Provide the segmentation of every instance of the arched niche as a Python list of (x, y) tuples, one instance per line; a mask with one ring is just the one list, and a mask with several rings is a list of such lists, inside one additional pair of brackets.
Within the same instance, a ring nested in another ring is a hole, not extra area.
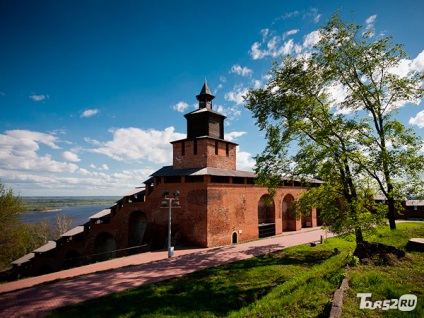
[(275, 206), (274, 201), (270, 195), (266, 194), (262, 195), (258, 203), (258, 237), (266, 237), (275, 235)]
[(108, 259), (116, 257), (116, 252), (117, 246), (116, 242), (114, 238), (111, 234), (106, 232), (102, 232), (96, 237), (95, 242), (95, 252), (96, 256), (95, 257), (96, 261), (101, 261), (108, 260)]
[[(130, 215), (128, 225), (128, 247), (139, 247), (143, 245), (143, 241), (147, 226), (147, 218), (145, 214), (141, 211), (135, 211)], [(128, 251), (131, 254), (138, 253), (140, 249), (135, 248)]]
[(291, 231), (291, 230), (295, 231), (296, 229), (296, 216), (293, 210), (293, 203), (294, 199), (293, 195), (289, 194), (285, 195), (285, 196), (283, 200), (282, 207), (282, 225), (283, 231)]

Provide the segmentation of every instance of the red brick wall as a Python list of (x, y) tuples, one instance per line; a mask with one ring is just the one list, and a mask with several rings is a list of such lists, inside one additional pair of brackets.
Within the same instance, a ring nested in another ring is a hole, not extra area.
[[(57, 249), (54, 259), (47, 260), (43, 257), (32, 263), (32, 270), (28, 270), (29, 275), (35, 275), (44, 263), (50, 264), (55, 270), (60, 268), (67, 251), (75, 250), (82, 255), (90, 255), (95, 253), (95, 241), (97, 236), (104, 232), (109, 233), (116, 240), (116, 249), (124, 249), (128, 247), (129, 233), (128, 233), (130, 217), (133, 212), (140, 211), (145, 214), (148, 224), (146, 234), (156, 243), (155, 248), (163, 248), (167, 239), (168, 209), (161, 208), (162, 192), (165, 188), (172, 194), (174, 190), (180, 190), (180, 202), (181, 208), (172, 208), (172, 232), (174, 239), (177, 235), (179, 243), (185, 242), (197, 245), (201, 247), (211, 247), (231, 244), (233, 233), (237, 233), (237, 242), (253, 240), (258, 238), (258, 204), (262, 196), (268, 195), (267, 188), (249, 184), (235, 184), (213, 183), (209, 182), (210, 177), (205, 177), (205, 183), (184, 183), (184, 176), (181, 183), (160, 183), (146, 198), (146, 202), (124, 203), (111, 218), (110, 224), (91, 224), (90, 230), (85, 232), (82, 241), (72, 240)], [(282, 217), (283, 202), (285, 195), (291, 195), (296, 199), (305, 189), (300, 187), (289, 186), (277, 189), (274, 200), (275, 235), (283, 233), (283, 222), (290, 222)], [(289, 229), (298, 230), (302, 228), (302, 219), (290, 221), (293, 223)], [(316, 226), (316, 214), (315, 210), (311, 217), (303, 217), (303, 227), (309, 219)], [(124, 256), (126, 252), (118, 252), (116, 256)]]
[[(200, 138), (202, 139), (178, 141), (173, 143), (173, 165), (174, 169), (193, 168), (198, 168), (209, 167), (236, 170), (236, 144), (226, 142), (207, 138)], [(197, 143), (197, 154), (194, 154), (195, 142)], [(218, 145), (218, 154), (216, 154), (216, 142)], [(228, 155), (227, 152), (227, 143), (228, 145)], [(184, 144), (184, 153), (182, 147)]]
[[(239, 242), (248, 241), (258, 238), (258, 204), (262, 196), (268, 194), (267, 188), (251, 185), (238, 185), (218, 184), (208, 184), (208, 247), (226, 245), (231, 244), (232, 234), (236, 231)], [(282, 215), (282, 204), (284, 196), (288, 194), (292, 194), (296, 200), (305, 189), (293, 187), (285, 187), (278, 190), (273, 200), (275, 208), (275, 226), (277, 235), (282, 233), (283, 224)], [(301, 220), (294, 220), (297, 231), (302, 228)], [(314, 213), (311, 217), (316, 225), (316, 216)]]

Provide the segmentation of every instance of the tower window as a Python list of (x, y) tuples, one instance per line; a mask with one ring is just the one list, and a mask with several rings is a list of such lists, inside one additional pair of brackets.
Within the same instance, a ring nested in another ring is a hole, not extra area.
[(184, 156), (185, 154), (185, 141), (182, 141), (181, 146), (181, 155)]
[(197, 155), (197, 141), (195, 138), (194, 143), (194, 148), (193, 146), (194, 155)]
[(230, 144), (226, 143), (226, 156), (229, 157), (229, 145)]
[(218, 155), (218, 140), (215, 140), (215, 155)]

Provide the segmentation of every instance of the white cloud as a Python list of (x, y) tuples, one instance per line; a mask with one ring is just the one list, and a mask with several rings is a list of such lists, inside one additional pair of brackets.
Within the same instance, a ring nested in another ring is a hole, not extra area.
[(283, 33), (282, 38), (284, 41), (288, 36), (296, 34), (299, 32), (299, 29), (292, 29), (294, 30), (290, 30)]
[(242, 76), (247, 76), (252, 74), (253, 72), (252, 70), (246, 67), (241, 67), (240, 65), (236, 64), (237, 65), (233, 65), (230, 71), (230, 73), (235, 73)]
[(2, 170), (0, 167), (0, 174), (7, 187), (11, 187), (22, 195), (51, 195), (85, 195), (89, 193), (92, 195), (122, 195), (137, 186), (142, 186), (144, 181), (156, 170), (151, 168), (129, 170), (129, 169), (108, 174), (103, 172), (91, 172), (85, 169), (80, 168), (75, 172), (80, 176), (76, 177), (71, 177), (61, 176), (57, 174), (51, 175), (37, 175), (31, 171), (25, 172), (17, 172), (9, 170)]
[[(241, 112), (239, 108), (239, 105), (236, 104), (236, 105), (229, 107), (224, 107), (221, 105), (216, 106), (216, 110), (217, 112), (226, 116), (228, 120), (234, 120), (239, 116), (241, 115)], [(228, 121), (227, 120), (226, 125), (229, 125)]]
[(406, 59), (401, 60), (399, 64), (395, 67), (390, 68), (389, 71), (391, 73), (399, 76), (404, 77), (408, 75), (408, 73), (417, 71), (420, 72), (424, 72), (424, 49), (422, 52), (418, 54), (416, 58), (412, 60)]
[(264, 41), (266, 37), (267, 37), (269, 33), (269, 29), (267, 28), (263, 29), (260, 31), (261, 36), (262, 34), (263, 41)]
[(39, 102), (44, 100), (49, 99), (49, 95), (38, 95), (32, 94), (34, 95), (30, 95), (29, 98), (34, 101)]
[(220, 81), (224, 83), (227, 81), (226, 77), (224, 76), (220, 76)]
[(260, 49), (261, 43), (257, 42), (256, 42), (251, 46), (251, 50), (249, 52), (252, 57), (254, 60), (261, 59), (266, 56), (266, 53)]
[(110, 168), (106, 165), (108, 164), (102, 164), (101, 169), (104, 170), (108, 171), (109, 169)]
[(89, 151), (106, 155), (118, 161), (134, 161), (147, 160), (157, 164), (172, 163), (172, 146), (169, 142), (176, 140), (186, 138), (185, 134), (178, 133), (174, 131), (174, 127), (167, 127), (164, 131), (160, 131), (153, 129), (145, 130), (131, 127), (129, 128), (121, 128), (111, 131), (113, 134), (113, 139), (104, 143), (98, 148), (91, 149)]
[(10, 131), (6, 131), (5, 134), (0, 134), (0, 169), (11, 171), (54, 172), (75, 172), (79, 167), (73, 163), (61, 162), (54, 160), (50, 154), (41, 155), (37, 153), (40, 149), (40, 144), (44, 144), (53, 149), (61, 149), (56, 144), (58, 141), (57, 137), (43, 133), (24, 130), (12, 130)]
[(306, 12), (304, 11), (300, 11), (296, 10), (291, 12), (289, 12), (275, 19), (272, 24), (275, 24), (276, 21), (281, 20), (285, 20), (291, 18), (297, 17), (301, 15), (303, 19), (310, 18), (312, 18), (313, 23), (318, 23), (322, 15), (318, 13), (318, 9), (314, 8), (311, 8), (310, 10)]
[(373, 30), (374, 28), (374, 24), (376, 20), (377, 16), (378, 15), (372, 15), (366, 19), (366, 26), (364, 31), (363, 34), (366, 32), (370, 32), (370, 36), (374, 36), (374, 34), (375, 34)]
[(352, 112), (353, 111), (352, 109), (344, 108), (339, 108), (340, 104), (344, 102), (347, 96), (347, 92), (345, 88), (342, 84), (337, 84), (339, 85), (334, 85), (327, 88), (326, 91), (332, 101), (331, 106), (332, 107), (336, 109), (336, 114), (348, 114)]
[(242, 96), (246, 96), (248, 92), (248, 89), (241, 86), (236, 86), (233, 91), (231, 91), (227, 93), (224, 95), (224, 99), (231, 102), (235, 102), (237, 104), (235, 105), (240, 105), (244, 103), (244, 97)]
[(237, 152), (236, 154), (237, 158), (236, 163), (238, 171), (239, 170), (252, 171), (256, 163), (251, 154), (247, 152), (241, 151), (240, 150), (238, 145), (237, 147)]
[(64, 153), (63, 151), (62, 157), (64, 160), (72, 162), (77, 162), (81, 161), (77, 154), (74, 153), (70, 151), (65, 151)]
[(321, 38), (321, 35), (319, 31), (317, 30), (315, 30), (308, 34), (304, 37), (303, 47), (306, 48), (310, 49), (311, 48), (316, 44), (318, 43)]
[(254, 60), (261, 59), (268, 57), (276, 58), (282, 55), (286, 55), (294, 53), (299, 54), (302, 52), (302, 46), (294, 42), (292, 38), (286, 41), (283, 41), (283, 38), (279, 36), (273, 36), (267, 43), (264, 49), (261, 48), (262, 44), (256, 41), (252, 46), (249, 52)]
[(312, 8), (311, 11), (305, 14), (305, 17), (310, 16), (312, 16), (314, 23), (318, 23), (321, 17), (321, 14), (318, 13), (318, 9), (314, 8)]
[(221, 84), (219, 84), (216, 88), (216, 90), (215, 88), (212, 94), (215, 95), (216, 95), (219, 90), (222, 89), (223, 85)]
[(238, 132), (236, 131), (232, 131), (234, 132), (226, 133), (224, 137), (224, 138), (229, 141), (233, 141), (239, 137), (240, 137), (246, 134), (246, 132), (242, 131)]
[(269, 81), (272, 77), (272, 75), (271, 74), (267, 74), (267, 75), (262, 76), (262, 79), (266, 81)]
[(98, 112), (99, 114), (99, 110), (97, 109), (88, 109), (84, 111), (83, 111), (81, 115), (79, 116), (82, 118), (88, 118), (93, 116), (97, 114)]
[[(405, 59), (401, 60), (397, 66), (390, 69), (389, 70), (390, 73), (397, 75), (401, 77), (408, 77), (411, 72), (424, 72), (424, 49), (415, 59), (411, 60)], [(411, 99), (407, 100), (399, 100), (395, 103), (394, 107), (403, 107), (406, 103), (410, 103), (419, 104), (420, 99)], [(424, 88), (424, 82), (422, 82), (420, 87)]]
[(88, 170), (83, 168), (79, 168), (77, 172), (82, 175), (89, 175), (91, 174)]
[(253, 80), (252, 80), (251, 84), (253, 88), (254, 89), (258, 89), (262, 87), (262, 85), (263, 85), (261, 80), (257, 80), (255, 79)]
[[(54, 149), (59, 149), (61, 148), (55, 144), (59, 141), (57, 137), (49, 134), (38, 132), (26, 130), (9, 130), (5, 132), (7, 137), (11, 138), (11, 140), (18, 141), (22, 143), (32, 143), (34, 144), (38, 142), (46, 145)], [(38, 151), (38, 144), (36, 149)], [(0, 135), (1, 137), (5, 135)]]
[(286, 13), (282, 16), (276, 19), (277, 20), (283, 19), (284, 20), (290, 18), (295, 17), (301, 14), (301, 12), (296, 10), (296, 11), (291, 12), (287, 13)]
[(182, 113), (189, 107), (189, 106), (190, 105), (185, 102), (181, 101), (176, 104), (172, 106), (173, 110), (175, 110)]
[(366, 20), (366, 29), (368, 29), (372, 28), (376, 20), (377, 16), (378, 15), (373, 15), (369, 17)]
[(416, 116), (409, 119), (409, 123), (412, 125), (416, 125), (420, 128), (423, 128), (424, 126), (424, 111), (419, 111)]
[[(318, 30), (313, 31), (305, 36), (303, 43), (304, 44), (296, 43), (291, 39), (285, 40), (290, 36), (298, 33), (300, 29), (294, 29), (284, 32), (281, 36), (277, 36), (275, 32), (268, 29), (261, 30), (262, 40), (261, 42), (254, 42), (251, 47), (249, 53), (254, 60), (261, 59), (267, 57), (276, 58), (281, 56), (291, 54), (307, 54), (313, 46), (315, 44), (319, 41), (320, 35)], [(277, 18), (274, 22), (280, 19), (284, 19), (302, 14), (303, 19), (312, 19), (314, 23), (318, 23), (321, 16), (316, 8), (311, 8), (309, 11), (305, 12), (296, 11), (288, 13), (281, 17)]]
[(89, 137), (85, 137), (82, 139), (88, 143), (89, 143), (95, 146), (100, 146), (101, 144), (101, 142), (90, 138)]
[(411, 69), (414, 70), (421, 72), (424, 72), (424, 50), (420, 53), (419, 53), (417, 57), (413, 60), (412, 61), (411, 65)]

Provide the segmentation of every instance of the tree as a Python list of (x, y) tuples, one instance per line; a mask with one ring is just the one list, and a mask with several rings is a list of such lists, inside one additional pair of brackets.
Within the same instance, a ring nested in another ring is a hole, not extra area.
[(0, 180), (0, 269), (9, 266), (10, 262), (21, 255), (25, 248), (25, 243), (22, 239), (26, 228), (19, 218), (20, 213), (24, 212), (24, 208), (20, 196), (15, 196), (12, 189), (6, 189)]
[(341, 85), (347, 94), (345, 100), (339, 104), (341, 110), (347, 110), (356, 112), (363, 111), (362, 119), (368, 126), (359, 136), (359, 142), (366, 151), (366, 155), (354, 157), (355, 163), (374, 180), (388, 201), (388, 216), (391, 230), (396, 228), (394, 216), (395, 212), (395, 200), (404, 197), (405, 193), (404, 189), (422, 189), (421, 174), (424, 168), (423, 157), (419, 153), (422, 146), (422, 140), (416, 136), (411, 129), (406, 129), (395, 117), (398, 108), (408, 102), (417, 102), (424, 96), (424, 91), (421, 85), (424, 79), (424, 72), (413, 71), (404, 76), (397, 75), (394, 71), (407, 56), (401, 45), (392, 43), (390, 36), (372, 41), (374, 33), (373, 29), (360, 33), (361, 26), (350, 23), (343, 23), (336, 13), (324, 28), (320, 30), (321, 39), (316, 47), (317, 51), (312, 57), (313, 62), (321, 69), (326, 69), (330, 77), (329, 85)]
[(6, 189), (0, 180), (0, 271), (10, 267), (11, 262), (29, 253), (45, 244), (50, 240), (55, 240), (72, 227), (73, 220), (63, 214), (56, 216), (54, 224), (50, 224), (48, 220), (42, 220), (35, 223), (26, 224), (21, 221), (20, 216), (25, 210), (21, 196), (15, 196), (12, 189)]
[[(392, 117), (399, 102), (422, 97), (423, 91), (419, 86), (424, 74), (413, 73), (404, 79), (389, 72), (405, 55), (399, 46), (390, 45), (390, 37), (371, 42), (370, 32), (359, 36), (360, 27), (352, 23), (343, 23), (336, 13), (324, 28), (320, 30), (321, 38), (312, 55), (286, 56), (280, 65), (275, 61), (271, 73), (272, 77), (264, 88), (250, 90), (246, 98), (247, 108), (251, 110), (259, 128), (266, 131), (267, 145), (262, 154), (256, 157), (259, 182), (271, 188), (278, 186), (282, 174), (299, 178), (320, 175), (326, 183), (322, 188), (307, 192), (297, 204), (299, 210), (305, 212), (314, 205), (325, 209), (324, 214), (332, 224), (333, 230), (337, 232), (355, 231), (357, 243), (363, 240), (362, 229), (369, 228), (370, 223), (379, 223), (384, 212), (384, 207), (375, 204), (372, 198), (377, 187), (387, 196), (389, 204), (389, 218), (395, 220), (392, 205), (400, 188), (398, 177), (412, 176), (417, 183), (424, 164), (422, 157), (417, 154), (422, 141)], [(330, 92), (335, 88), (341, 88), (346, 96), (342, 101), (336, 100)], [(369, 111), (376, 116), (369, 117)]]
[[(363, 241), (362, 229), (366, 224), (362, 221), (369, 218), (360, 217), (364, 213), (363, 202), (360, 198), (361, 189), (354, 165), (349, 161), (349, 156), (360, 151), (358, 144), (350, 137), (363, 128), (352, 120), (347, 120), (344, 115), (333, 113), (326, 90), (326, 73), (315, 67), (317, 66), (304, 58), (287, 57), (283, 61), (283, 69), (275, 62), (272, 71), (273, 77), (265, 88), (250, 91), (247, 101), (247, 106), (253, 113), (261, 130), (265, 130), (268, 143), (262, 155), (257, 157), (258, 181), (272, 189), (280, 184), (282, 174), (301, 179), (307, 176), (319, 175), (327, 182), (324, 186), (305, 193), (297, 205), (299, 211), (306, 213), (313, 207), (321, 209), (323, 219), (332, 226), (332, 231), (339, 233), (354, 229), (357, 243)], [(297, 153), (290, 155), (288, 150), (296, 141)], [(374, 223), (380, 222), (382, 214), (375, 214)]]
[(58, 214), (55, 218), (54, 224), (52, 232), (50, 236), (51, 239), (55, 239), (56, 240), (60, 238), (60, 236), (72, 228), (73, 223), (73, 219), (69, 217), (65, 214)]

